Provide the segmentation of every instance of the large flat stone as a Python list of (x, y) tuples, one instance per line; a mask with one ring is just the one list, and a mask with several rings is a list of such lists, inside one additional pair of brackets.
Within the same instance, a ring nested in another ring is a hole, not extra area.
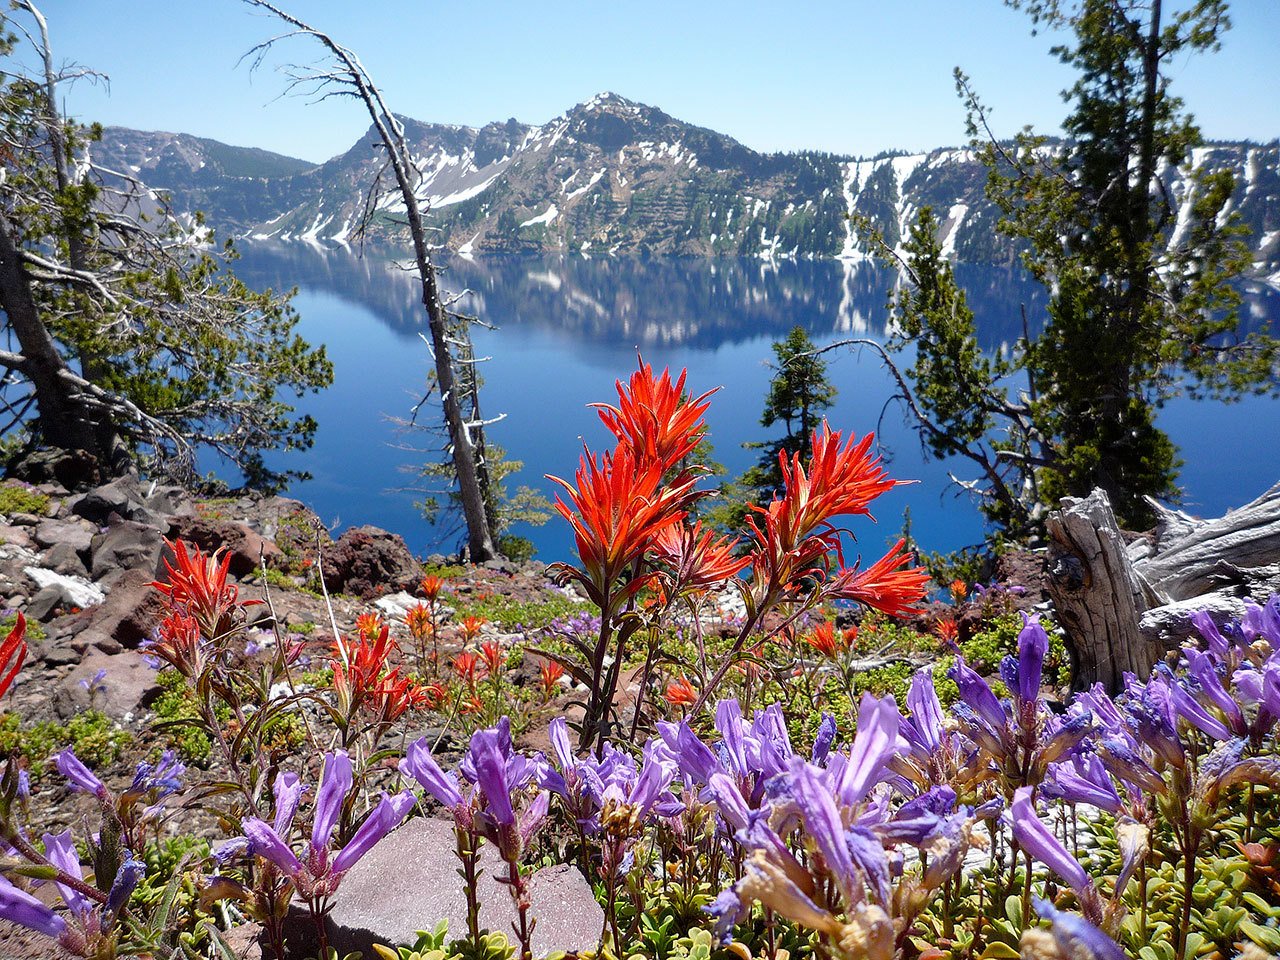
[[(112, 655), (93, 649), (87, 651), (80, 663), (56, 688), (54, 704), (56, 712), (65, 719), (89, 709), (91, 705), (113, 719), (121, 720), (139, 715), (160, 693), (156, 671), (134, 650)], [(95, 679), (100, 669), (106, 673), (92, 697), (81, 681), (98, 686)]]
[[(373, 957), (372, 944), (412, 944), (420, 930), (433, 930), (440, 920), (447, 920), (451, 940), (466, 936), (466, 907), (452, 824), (445, 820), (417, 818), (399, 828), (345, 875), (328, 920), (330, 944), (342, 952), (361, 950)], [(584, 876), (573, 865), (559, 865), (538, 871), (530, 878), (531, 911), (536, 920), (532, 946), (535, 957), (558, 951), (586, 951), (597, 947), (605, 918)], [(506, 934), (514, 943), (517, 914), (507, 887), (494, 878), (505, 873), (505, 866), (488, 843), (482, 850), (479, 890), (481, 928)], [(307, 922), (296, 925), (299, 937), (307, 937)]]

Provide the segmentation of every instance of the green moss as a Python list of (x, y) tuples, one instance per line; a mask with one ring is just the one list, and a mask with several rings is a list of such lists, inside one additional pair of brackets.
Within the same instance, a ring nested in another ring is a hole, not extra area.
[(115, 722), (97, 710), (88, 710), (73, 717), (64, 724), (51, 721), (41, 721), (24, 727), (18, 714), (8, 713), (0, 717), (0, 754), (14, 754), (27, 758), (32, 776), (38, 778), (44, 771), (46, 762), (52, 754), (66, 747), (71, 747), (78, 758), (91, 768), (106, 766), (118, 760), (123, 750), (133, 739), (130, 733), (117, 727)]
[(446, 580), (459, 578), (467, 572), (467, 567), (457, 564), (424, 564), (423, 569), (423, 576), (434, 575)]
[(476, 616), (509, 630), (521, 625), (526, 629), (538, 629), (546, 626), (557, 618), (574, 616), (589, 608), (559, 593), (546, 591), (541, 598), (534, 600), (521, 600), (495, 595), (458, 599), (456, 619), (460, 620), (468, 616)]
[(0, 485), (0, 514), (11, 514), (22, 513), (40, 516), (44, 514), (51, 501), (50, 497), (18, 481), (6, 481)]
[(153, 706), (159, 722), (157, 726), (167, 735), (170, 745), (179, 752), (186, 761), (202, 765), (209, 763), (211, 744), (207, 735), (193, 723), (199, 716), (184, 678), (176, 670), (163, 670), (156, 676), (163, 691)]
[[(37, 643), (47, 639), (47, 634), (42, 624), (35, 620), (28, 618), (26, 622), (25, 638), (30, 643)], [(6, 635), (15, 627), (17, 620), (17, 612), (13, 611), (0, 619), (0, 633)]]

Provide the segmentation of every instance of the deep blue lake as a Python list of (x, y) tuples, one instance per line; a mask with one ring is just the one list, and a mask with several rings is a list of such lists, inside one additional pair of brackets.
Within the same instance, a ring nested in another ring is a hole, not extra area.
[[(477, 355), (490, 358), (482, 366), (484, 416), (506, 415), (488, 437), (526, 466), (510, 485), (525, 484), (554, 494), (546, 473), (572, 478), (584, 440), (599, 451), (609, 438), (587, 403), (615, 400), (614, 382), (635, 370), (637, 350), (655, 367), (687, 368), (694, 393), (721, 386), (708, 416), (715, 457), (737, 476), (758, 454), (741, 446), (782, 431), (759, 426), (774, 342), (800, 324), (818, 345), (860, 336), (882, 340), (894, 274), (868, 263), (733, 260), (627, 260), (556, 257), (449, 261), (441, 281), (446, 290), (471, 292), (456, 306), (499, 328), (474, 330)], [(432, 526), (415, 507), (413, 470), (441, 446), (437, 433), (407, 432), (397, 425), (424, 394), (432, 358), (419, 333), (424, 329), (416, 279), (383, 254), (299, 246), (246, 246), (236, 272), (254, 287), (296, 288), (301, 335), (326, 346), (336, 369), (333, 388), (297, 403), (320, 422), (313, 449), (275, 462), (313, 475), (289, 490), (331, 524), (380, 526), (402, 534), (415, 552), (454, 551), (461, 540), (456, 524)], [(875, 354), (846, 348), (827, 353), (828, 375), (840, 392), (827, 416), (834, 429), (875, 432), (893, 477), (921, 482), (895, 489), (876, 504), (877, 525), (858, 524), (853, 531), (873, 554), (899, 533), (909, 507), (913, 533), (926, 550), (950, 550), (979, 542), (984, 530), (976, 506), (947, 476), (972, 477), (966, 462), (927, 461), (899, 405), (889, 403), (894, 387)], [(1177, 399), (1160, 411), (1159, 423), (1182, 449), (1183, 508), (1213, 516), (1255, 498), (1280, 477), (1274, 441), (1280, 434), (1280, 400), (1250, 398), (1235, 404)], [(960, 265), (955, 270), (976, 315), (984, 350), (999, 351), (1022, 336), (1022, 304), (1033, 319), (1043, 306), (1043, 289), (1016, 270)], [(573, 545), (567, 526), (557, 515), (546, 526), (514, 530), (533, 540), (543, 561), (569, 559)], [(1252, 327), (1280, 320), (1280, 292), (1260, 286), (1247, 289), (1244, 316)], [(428, 406), (418, 419), (434, 429), (439, 421), (438, 407)]]

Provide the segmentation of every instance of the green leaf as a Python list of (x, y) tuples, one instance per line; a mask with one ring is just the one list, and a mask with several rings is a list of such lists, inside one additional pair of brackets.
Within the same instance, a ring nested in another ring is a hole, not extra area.
[(1256, 945), (1274, 953), (1280, 951), (1280, 930), (1274, 927), (1257, 924), (1251, 921), (1242, 921), (1238, 927), (1239, 932), (1250, 939)]
[(1004, 943), (996, 942), (988, 945), (980, 955), (979, 960), (1017, 960), (1020, 956), (1020, 952), (1014, 948)]

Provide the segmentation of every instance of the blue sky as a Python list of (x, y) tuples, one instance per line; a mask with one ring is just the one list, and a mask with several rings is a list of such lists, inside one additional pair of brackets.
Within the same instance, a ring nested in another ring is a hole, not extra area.
[[(1052, 133), (1064, 111), (1059, 95), (1071, 75), (1048, 54), (1051, 37), (1031, 35), (1029, 19), (995, 0), (794, 0), (790, 3), (714, 0), (585, 2), (581, 0), (469, 0), (447, 3), (411, 0), (280, 0), (283, 6), (356, 51), (396, 111), (424, 120), (475, 125), (509, 117), (540, 124), (603, 89), (660, 107), (678, 118), (722, 131), (761, 151), (811, 148), (866, 156), (889, 148), (920, 149), (963, 142), (964, 115), (953, 89), (952, 68), (959, 65), (971, 75), (1002, 136), (1028, 123)], [(316, 105), (280, 96), (284, 83), (270, 63), (255, 74), (235, 61), (253, 44), (279, 31), (276, 22), (235, 0), (44, 0), (56, 56), (108, 73), (110, 86), (81, 83), (64, 92), (68, 110), (82, 119), (138, 128), (187, 132), (320, 161), (348, 148), (368, 125), (357, 103), (339, 100)], [(1280, 43), (1280, 0), (1236, 0), (1222, 52), (1172, 64), (1175, 87), (1210, 138), (1269, 140), (1280, 135), (1280, 100), (1275, 94)], [(274, 60), (312, 61), (319, 49), (295, 40)]]

